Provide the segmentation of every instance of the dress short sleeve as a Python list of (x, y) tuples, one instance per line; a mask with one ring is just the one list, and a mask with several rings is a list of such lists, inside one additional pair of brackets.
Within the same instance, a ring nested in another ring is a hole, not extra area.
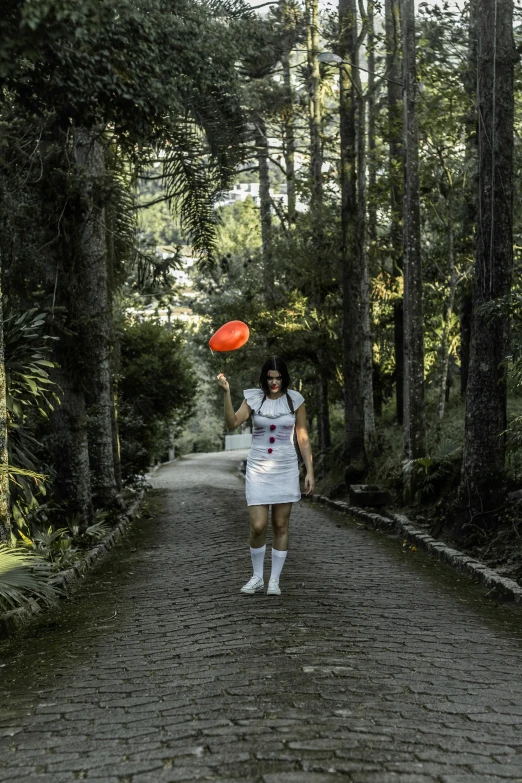
[(295, 412), (304, 402), (304, 397), (297, 391), (288, 389), (288, 393), (292, 400), (294, 407)]

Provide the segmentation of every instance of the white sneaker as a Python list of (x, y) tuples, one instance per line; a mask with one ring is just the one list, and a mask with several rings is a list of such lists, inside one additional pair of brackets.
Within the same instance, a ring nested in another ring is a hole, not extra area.
[(264, 588), (264, 582), (263, 578), (258, 577), (254, 575), (241, 589), (241, 592), (247, 594), (253, 594), (258, 592), (262, 592)]
[(268, 585), (267, 594), (268, 595), (281, 595), (281, 589), (280, 589), (278, 580), (274, 578), (270, 578)]

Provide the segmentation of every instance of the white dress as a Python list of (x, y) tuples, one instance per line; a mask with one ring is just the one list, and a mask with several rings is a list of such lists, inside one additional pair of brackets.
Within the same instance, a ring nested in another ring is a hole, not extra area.
[[(257, 505), (296, 502), (301, 499), (297, 454), (294, 445), (295, 413), (292, 414), (285, 394), (276, 400), (267, 399), (262, 389), (248, 389), (243, 391), (245, 399), (252, 411), (252, 425), (253, 433), (252, 446), (248, 456), (246, 468), (246, 497), (248, 506)], [(288, 390), (295, 412), (305, 400), (298, 391)]]

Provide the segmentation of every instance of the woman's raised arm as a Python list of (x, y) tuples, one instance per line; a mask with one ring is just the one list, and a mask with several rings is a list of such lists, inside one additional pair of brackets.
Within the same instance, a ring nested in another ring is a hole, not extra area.
[(251, 410), (245, 399), (236, 413), (234, 413), (232, 404), (229, 384), (223, 372), (217, 376), (218, 383), (224, 392), (224, 415), (226, 424), (228, 429), (232, 430), (239, 426), (247, 420), (251, 414)]

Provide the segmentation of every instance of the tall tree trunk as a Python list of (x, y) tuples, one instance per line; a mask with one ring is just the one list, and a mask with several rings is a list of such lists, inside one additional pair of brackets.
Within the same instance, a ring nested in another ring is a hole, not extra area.
[[(466, 254), (473, 258), (476, 254), (475, 237), (475, 228), (477, 220), (477, 154), (478, 150), (476, 93), (477, 75), (477, 0), (470, 0), (469, 5), (467, 67), (464, 72), (463, 84), (468, 103), (468, 107), (463, 118), (466, 132), (465, 162), (468, 184), (463, 199), (462, 228)], [(470, 346), (472, 302), (472, 288), (467, 278), (462, 286), (460, 308), (460, 329), (461, 341), (460, 352), (461, 370), (460, 387), (461, 397), (465, 396), (468, 381)]]
[(357, 47), (357, 23), (355, 0), (339, 0), (339, 53), (344, 62), (340, 69), (340, 95), (341, 185), (342, 199), (341, 210), (342, 243), (341, 250), (343, 294), (343, 366), (344, 386), (346, 483), (352, 483), (360, 479), (367, 471), (367, 459), (364, 435), (364, 409), (362, 400), (360, 336), (361, 330), (361, 290), (362, 278), (358, 248), (356, 109), (355, 93), (350, 62), (355, 62)]
[(469, 374), (469, 362), (471, 331), (472, 309), (472, 287), (470, 281), (465, 279), (461, 293), (459, 316), (460, 322), (460, 359), (461, 363), (460, 384), (460, 394), (463, 399), (466, 393)]
[[(323, 160), (322, 137), (322, 122), (323, 104), (318, 55), (319, 55), (319, 0), (306, 0), (307, 49), (309, 107), (310, 157), (310, 174), (311, 186), (310, 211), (312, 219), (313, 250), (315, 262), (315, 273), (312, 282), (312, 302), (321, 321), (324, 305), (323, 269), (322, 264), (324, 235), (323, 220), (323, 189), (322, 170)], [(323, 454), (330, 445), (330, 428), (328, 390), (328, 383), (322, 372), (316, 388), (317, 398), (319, 447)], [(325, 362), (325, 353), (319, 348), (319, 365)]]
[(368, 77), (368, 241), (370, 250), (369, 254), (370, 268), (375, 257), (377, 241), (377, 207), (375, 199), (376, 194), (377, 174), (376, 120), (377, 116), (376, 103), (377, 97), (376, 92), (375, 75), (375, 12), (373, 0), (369, 0), (368, 5), (368, 68), (369, 72)]
[(263, 257), (263, 272), (265, 299), (267, 304), (271, 304), (274, 299), (274, 286), (272, 240), (272, 228), (269, 169), (268, 164), (269, 155), (267, 134), (265, 121), (259, 113), (255, 115), (255, 140), (259, 169), (259, 189), (261, 230)]
[[(115, 315), (121, 311), (122, 305), (120, 299), (115, 302), (112, 296), (113, 313), (112, 311), (110, 340), (112, 345), (110, 370), (111, 376), (111, 386), (112, 408), (111, 412), (112, 426), (112, 439), (115, 480), (118, 493), (122, 492), (123, 486), (121, 466), (121, 455), (118, 414), (118, 392), (116, 380), (120, 373), (121, 361), (121, 344), (118, 331), (115, 325)], [(116, 283), (114, 279), (115, 269), (115, 249), (114, 240), (117, 228), (116, 221), (117, 216), (116, 209), (106, 209), (106, 217), (108, 248), (109, 290), (116, 289)], [(171, 329), (170, 317), (171, 313), (170, 306), (167, 313), (168, 317), (167, 329)]]
[(320, 78), (320, 69), (318, 57), (319, 51), (319, 21), (318, 0), (306, 0), (307, 30), (307, 43), (309, 103), (310, 149), (311, 199), (311, 211), (315, 212), (322, 203), (323, 187), (322, 182), (322, 166), (323, 160), (321, 136), (322, 110), (322, 102)]
[(368, 456), (374, 451), (375, 432), (375, 421), (373, 397), (373, 354), (370, 311), (370, 288), (369, 257), (367, 251), (366, 180), (366, 102), (359, 76), (355, 78), (357, 89), (357, 213), (358, 253), (361, 276), (360, 312), (361, 320), (361, 389), (363, 400), (365, 446)]
[(109, 293), (104, 195), (106, 184), (105, 152), (100, 129), (89, 130), (78, 127), (75, 132), (74, 154), (81, 187), (81, 213), (79, 231), (80, 253), (79, 286), (77, 291), (80, 331), (87, 371), (87, 387), (89, 399), (89, 445), (91, 468), (93, 479), (93, 499), (98, 507), (109, 507), (116, 499), (117, 493), (114, 465), (112, 424), (113, 409), (111, 362), (112, 305)]
[(9, 478), (7, 470), (8, 466), (8, 446), (7, 423), (7, 406), (6, 402), (7, 394), (6, 376), (4, 358), (3, 313), (2, 291), (0, 289), (0, 460), (2, 467), (2, 471), (0, 474), (0, 542), (8, 542), (10, 538), (9, 486)]
[(499, 0), (494, 4), (487, 0), (477, 0), (478, 31), (478, 106), (479, 200), (477, 220), (477, 242), (473, 297), (473, 308), (468, 389), (466, 395), (465, 440), (460, 493), (461, 504), (466, 506), (465, 516), (476, 524), (493, 524), (493, 516), (486, 513), (495, 509), (502, 496), (504, 479), (507, 382), (505, 368), (502, 364), (508, 352), (508, 316), (499, 314), (493, 319), (479, 311), (480, 306), (508, 294), (511, 286), (513, 254), (513, 129), (514, 107), (513, 85), (516, 56), (513, 37), (513, 0)]
[[(79, 287), (76, 239), (74, 220), (77, 214), (72, 205), (49, 199), (45, 184), (61, 171), (70, 169), (73, 150), (70, 139), (53, 130), (40, 144), (44, 175), (40, 184), (41, 224), (49, 227), (49, 239), (42, 254), (44, 285), (49, 305), (49, 328), (53, 336), (59, 338), (51, 341), (55, 367), (49, 370), (50, 379), (54, 382), (60, 402), (51, 414), (51, 430), (48, 442), (56, 474), (54, 482), (54, 494), (65, 518), (78, 515), (84, 528), (92, 521), (93, 514), (90, 463), (84, 388), (85, 368), (80, 366), (80, 358), (84, 348), (79, 349), (76, 311), (77, 303), (76, 293)], [(58, 192), (65, 187), (65, 182), (58, 178), (54, 187)]]
[(286, 102), (284, 118), (284, 151), (286, 178), (287, 194), (287, 216), (289, 226), (295, 225), (296, 217), (295, 163), (294, 109), (293, 92), (291, 81), (290, 58), (290, 51), (285, 50), (282, 56), (283, 77)]
[(51, 417), (52, 425), (52, 433), (49, 446), (54, 456), (53, 464), (56, 470), (54, 489), (57, 501), (64, 509), (64, 516), (80, 515), (81, 527), (87, 527), (93, 518), (93, 514), (87, 420), (84, 392), (78, 379), (78, 373), (72, 347), (65, 336), (54, 342), (53, 358), (60, 366), (49, 371), (50, 378), (57, 385), (60, 404), (56, 405)]
[(421, 255), (420, 248), (420, 217), (419, 194), (417, 98), (415, 22), (414, 0), (402, 0), (404, 111), (404, 208), (403, 217), (404, 277), (404, 451), (406, 459), (414, 459), (424, 456), (426, 451), (426, 432), (424, 390), (424, 351)]
[(318, 445), (318, 450), (322, 456), (330, 449), (331, 445), (330, 415), (329, 410), (329, 388), (328, 379), (324, 372), (320, 370), (320, 374), (317, 380), (317, 397), (319, 404), (317, 415)]
[(112, 394), (113, 398), (112, 415), (112, 439), (115, 476), (116, 485), (118, 492), (121, 492), (123, 488), (121, 466), (121, 453), (119, 433), (118, 414), (118, 402), (117, 393), (113, 387)]
[(368, 109), (368, 223), (369, 263), (370, 269), (373, 269), (373, 262), (376, 254), (377, 236), (376, 182), (377, 176), (376, 143), (376, 104), (375, 57), (375, 32), (374, 9), (374, 0), (368, 0), (367, 18), (368, 32), (367, 38), (368, 52), (368, 95), (367, 99)]
[(438, 398), (438, 419), (440, 423), (444, 417), (446, 401), (450, 353), (449, 344), (452, 319), (454, 310), (457, 279), (455, 264), (453, 208), (453, 196), (451, 183), (449, 183), (449, 190), (447, 201), (448, 262), (449, 280), (447, 297), (444, 306), (442, 331), (440, 349), (440, 368)]
[[(401, 64), (400, 47), (400, 27), (399, 0), (385, 0), (386, 69), (387, 75), (388, 127), (391, 215), (390, 243), (394, 278), (402, 276), (403, 268), (403, 240), (402, 236), (403, 206), (402, 177), (403, 173), (402, 126)], [(394, 344), (395, 366), (396, 408), (397, 422), (403, 424), (404, 400), (404, 346), (403, 301), (402, 297), (394, 303)]]
[[(363, 333), (365, 337), (363, 353), (363, 378), (365, 406), (365, 430), (367, 451), (372, 454), (375, 450), (375, 395), (373, 387), (374, 370), (373, 365), (373, 345), (371, 329), (371, 310), (370, 279), (374, 270), (377, 245), (377, 218), (376, 195), (377, 166), (376, 153), (376, 113), (375, 41), (374, 0), (368, 0), (367, 15), (368, 32), (367, 36), (368, 52), (368, 93), (367, 97), (368, 113), (368, 221), (367, 235), (368, 248), (363, 269), (362, 296), (363, 308)], [(371, 381), (370, 385), (364, 383), (369, 377)]]

